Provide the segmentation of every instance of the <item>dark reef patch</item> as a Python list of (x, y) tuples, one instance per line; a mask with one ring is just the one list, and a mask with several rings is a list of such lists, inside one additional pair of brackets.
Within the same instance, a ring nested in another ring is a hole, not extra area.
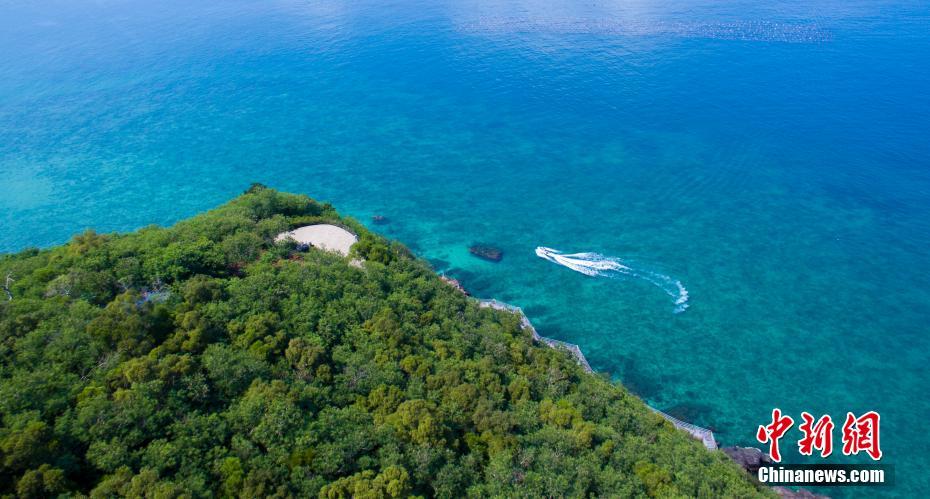
[(667, 408), (663, 410), (668, 414), (683, 421), (687, 421), (696, 424), (700, 424), (715, 432), (716, 428), (707, 425), (707, 423), (714, 420), (712, 416), (712, 408), (708, 405), (699, 403), (687, 402), (682, 402)]
[(494, 262), (501, 262), (503, 255), (503, 251), (496, 247), (485, 244), (476, 244), (469, 247), (469, 252), (473, 255), (482, 259)]
[[(614, 361), (608, 361), (609, 370), (613, 374), (614, 378), (621, 382), (630, 392), (644, 399), (648, 399), (657, 398), (662, 392), (662, 379), (646, 375), (642, 370), (637, 367), (637, 362), (630, 357), (625, 356), (621, 356)], [(595, 362), (598, 360), (595, 355)]]
[(523, 307), (524, 311), (527, 316), (536, 317), (544, 317), (550, 314), (551, 307), (544, 305), (532, 305), (527, 307)]
[(436, 258), (428, 258), (427, 260), (433, 269), (440, 272), (445, 272), (450, 270), (450, 262), (442, 259)]

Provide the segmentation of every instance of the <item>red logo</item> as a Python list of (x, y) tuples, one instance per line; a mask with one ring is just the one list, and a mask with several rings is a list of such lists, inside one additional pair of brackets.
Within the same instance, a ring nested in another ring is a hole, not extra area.
[[(874, 411), (870, 411), (857, 418), (852, 412), (848, 413), (842, 428), (842, 451), (844, 455), (856, 455), (863, 450), (874, 460), (880, 460), (883, 454), (880, 447), (879, 431), (880, 415)], [(833, 453), (833, 431), (835, 426), (830, 415), (823, 415), (818, 421), (807, 411), (801, 413), (802, 422), (798, 427), (804, 436), (797, 442), (800, 454), (810, 456), (818, 449), (821, 457), (826, 458)], [(756, 438), (760, 443), (769, 444), (769, 454), (774, 462), (781, 462), (779, 446), (779, 441), (794, 424), (794, 420), (789, 416), (783, 415), (780, 409), (776, 408), (772, 410), (772, 423), (758, 427)]]

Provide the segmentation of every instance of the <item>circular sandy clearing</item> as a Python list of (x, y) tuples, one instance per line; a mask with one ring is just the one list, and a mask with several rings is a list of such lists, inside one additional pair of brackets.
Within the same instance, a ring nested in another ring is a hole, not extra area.
[(288, 239), (292, 239), (299, 243), (309, 244), (314, 247), (330, 251), (335, 251), (345, 256), (347, 256), (352, 245), (358, 241), (357, 236), (342, 228), (334, 225), (326, 224), (316, 224), (297, 228), (297, 229), (279, 234), (275, 239), (276, 242)]

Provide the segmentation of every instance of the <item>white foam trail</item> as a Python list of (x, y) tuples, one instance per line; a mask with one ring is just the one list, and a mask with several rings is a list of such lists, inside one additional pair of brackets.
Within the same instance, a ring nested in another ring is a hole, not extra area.
[(689, 293), (680, 281), (663, 274), (632, 268), (620, 259), (589, 252), (566, 254), (554, 249), (546, 247), (537, 247), (535, 251), (538, 256), (552, 262), (589, 276), (598, 276), (616, 278), (624, 275), (642, 279), (660, 288), (674, 300), (675, 308), (674, 312), (679, 313), (688, 308)]

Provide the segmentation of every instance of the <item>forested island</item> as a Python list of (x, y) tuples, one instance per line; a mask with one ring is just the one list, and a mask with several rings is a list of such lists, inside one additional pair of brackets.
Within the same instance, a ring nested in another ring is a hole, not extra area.
[[(66, 495), (153, 497), (574, 497), (747, 497), (772, 494), (758, 486), (720, 452), (711, 452), (651, 412), (640, 400), (606, 378), (586, 373), (562, 352), (534, 344), (515, 315), (480, 307), (440, 278), (399, 243), (387, 241), (322, 202), (257, 186), (223, 206), (168, 228), (150, 226), (130, 234), (82, 233), (63, 246), (0, 257), (0, 395), (0, 496), (39, 497)], [(273, 239), (280, 233), (317, 222), (338, 225), (359, 235), (348, 257)]]

